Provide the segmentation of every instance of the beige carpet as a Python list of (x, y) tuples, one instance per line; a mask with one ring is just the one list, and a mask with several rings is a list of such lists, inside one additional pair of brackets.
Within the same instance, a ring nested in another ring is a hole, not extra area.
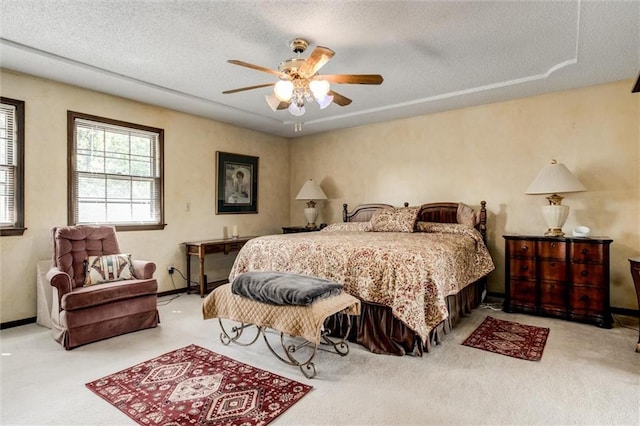
[[(4, 425), (131, 425), (130, 419), (85, 388), (85, 383), (183, 346), (197, 344), (240, 361), (315, 386), (309, 394), (272, 424), (383, 425), (433, 424), (548, 425), (640, 425), (640, 354), (634, 352), (638, 332), (618, 326), (610, 330), (582, 324), (480, 308), (467, 317), (442, 344), (421, 358), (375, 355), (354, 344), (346, 358), (322, 351), (315, 357), (318, 373), (315, 379), (305, 379), (298, 369), (276, 361), (261, 340), (250, 347), (224, 346), (219, 342), (219, 327), (216, 320), (202, 321), (200, 308), (202, 300), (198, 295), (183, 295), (160, 307), (161, 324), (158, 328), (134, 333), (66, 351), (51, 338), (50, 330), (34, 324), (0, 331), (1, 357), (0, 423)], [(551, 328), (542, 360), (538, 362), (523, 361), (461, 345), (487, 315), (531, 325)]]

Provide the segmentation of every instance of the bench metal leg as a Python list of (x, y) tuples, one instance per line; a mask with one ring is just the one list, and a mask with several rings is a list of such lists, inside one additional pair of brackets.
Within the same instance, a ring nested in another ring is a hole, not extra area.
[[(254, 343), (262, 333), (265, 343), (272, 354), (278, 359), (288, 365), (297, 366), (305, 377), (312, 378), (316, 376), (316, 369), (313, 360), (318, 350), (336, 353), (341, 356), (345, 356), (349, 353), (349, 349), (346, 339), (349, 334), (351, 326), (351, 321), (349, 315), (345, 314), (340, 314), (340, 321), (346, 321), (346, 331), (342, 337), (330, 337), (331, 330), (327, 329), (323, 326), (321, 332), (320, 344), (314, 344), (304, 339), (293, 336), (289, 336), (282, 332), (275, 331), (280, 334), (280, 345), (282, 349), (283, 357), (272, 345), (267, 336), (268, 328), (240, 322), (241, 326), (232, 326), (228, 332), (221, 319), (218, 318), (221, 329), (220, 340), (225, 346), (232, 342), (242, 346), (248, 346)], [(246, 328), (252, 328), (255, 327), (256, 333), (249, 342), (240, 342), (239, 340)], [(309, 348), (312, 353), (302, 350), (305, 348)], [(332, 347), (329, 349), (325, 348), (328, 346)]]
[(257, 328), (257, 332), (251, 341), (247, 343), (239, 342), (239, 340), (243, 333), (244, 329), (255, 326), (252, 324), (247, 324), (243, 323), (239, 326), (235, 326), (231, 327), (231, 334), (226, 330), (220, 318), (218, 318), (219, 324), (222, 331), (220, 335), (220, 340), (224, 345), (228, 345), (232, 342), (242, 346), (248, 346), (252, 344), (257, 340), (259, 336), (261, 331), (259, 327)]

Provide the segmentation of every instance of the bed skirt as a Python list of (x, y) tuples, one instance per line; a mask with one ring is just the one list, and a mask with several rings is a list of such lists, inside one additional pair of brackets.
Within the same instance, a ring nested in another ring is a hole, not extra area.
[[(449, 314), (448, 318), (439, 324), (430, 332), (428, 342), (423, 342), (416, 333), (399, 320), (394, 317), (390, 308), (382, 305), (361, 301), (361, 316), (352, 317), (352, 328), (348, 340), (364, 346), (373, 353), (395, 355), (401, 356), (406, 355), (422, 356), (424, 352), (430, 352), (431, 345), (440, 343), (452, 328), (456, 326), (462, 317), (469, 313), (481, 303), (482, 295), (486, 285), (486, 280), (482, 279), (466, 287), (458, 293), (447, 297), (446, 301)], [(329, 327), (335, 326), (335, 322), (331, 321)]]

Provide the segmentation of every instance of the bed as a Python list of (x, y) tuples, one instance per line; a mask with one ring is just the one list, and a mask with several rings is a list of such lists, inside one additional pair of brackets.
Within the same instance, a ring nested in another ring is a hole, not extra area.
[(347, 204), (343, 205), (343, 223), (331, 224), (319, 232), (262, 236), (248, 241), (237, 255), (228, 280), (233, 281), (237, 275), (251, 271), (280, 271), (316, 276), (343, 283), (344, 291), (362, 300), (361, 316), (356, 317), (349, 339), (366, 347), (374, 353), (399, 355), (410, 354), (419, 356), (430, 349), (431, 344), (438, 343), (463, 315), (478, 305), (485, 286), (486, 275), (493, 270), (494, 266), (486, 246), (486, 203), (482, 200), (480, 209), (474, 209), (462, 203), (430, 203), (415, 207), (396, 207), (386, 204), (363, 204), (349, 212)]

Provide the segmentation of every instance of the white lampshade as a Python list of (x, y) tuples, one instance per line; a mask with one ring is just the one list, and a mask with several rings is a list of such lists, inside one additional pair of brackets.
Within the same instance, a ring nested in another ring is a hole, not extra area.
[(311, 179), (310, 179), (305, 182), (303, 186), (300, 190), (296, 197), (297, 200), (314, 200), (327, 199), (325, 194), (317, 183)]
[(276, 112), (278, 107), (279, 106), (281, 101), (273, 94), (268, 94), (264, 96), (267, 103), (272, 110), (272, 111)]
[(315, 100), (319, 104), (320, 108), (320, 109), (324, 109), (330, 105), (333, 101), (334, 97), (330, 95), (326, 95), (322, 97)]
[(316, 203), (315, 200), (323, 200), (328, 198), (317, 183), (311, 179), (308, 179), (300, 190), (296, 197), (297, 200), (308, 200), (307, 204), (307, 208), (305, 208), (304, 213), (307, 220), (307, 228), (316, 228), (315, 221), (318, 215), (318, 211), (315, 207)]
[(289, 80), (280, 80), (275, 84), (274, 89), (274, 93), (277, 99), (284, 102), (289, 102), (292, 96), (294, 87), (293, 83)]
[(569, 207), (561, 204), (563, 197), (557, 193), (578, 192), (587, 190), (582, 183), (572, 174), (564, 164), (552, 160), (551, 164), (542, 169), (534, 179), (527, 189), (525, 194), (552, 194), (547, 197), (549, 205), (542, 206), (541, 210), (543, 218), (548, 227), (544, 235), (553, 236), (564, 236), (562, 228), (569, 214)]
[(531, 183), (527, 189), (526, 194), (564, 193), (585, 191), (586, 189), (582, 183), (572, 174), (564, 164), (555, 162), (557, 160), (552, 160), (551, 164), (542, 169)]
[(309, 84), (309, 88), (313, 94), (316, 99), (324, 98), (328, 93), (330, 89), (330, 83), (325, 80), (312, 80)]
[(304, 105), (298, 106), (295, 102), (291, 102), (288, 108), (289, 111), (292, 115), (297, 116), (301, 116), (305, 114), (305, 109)]

